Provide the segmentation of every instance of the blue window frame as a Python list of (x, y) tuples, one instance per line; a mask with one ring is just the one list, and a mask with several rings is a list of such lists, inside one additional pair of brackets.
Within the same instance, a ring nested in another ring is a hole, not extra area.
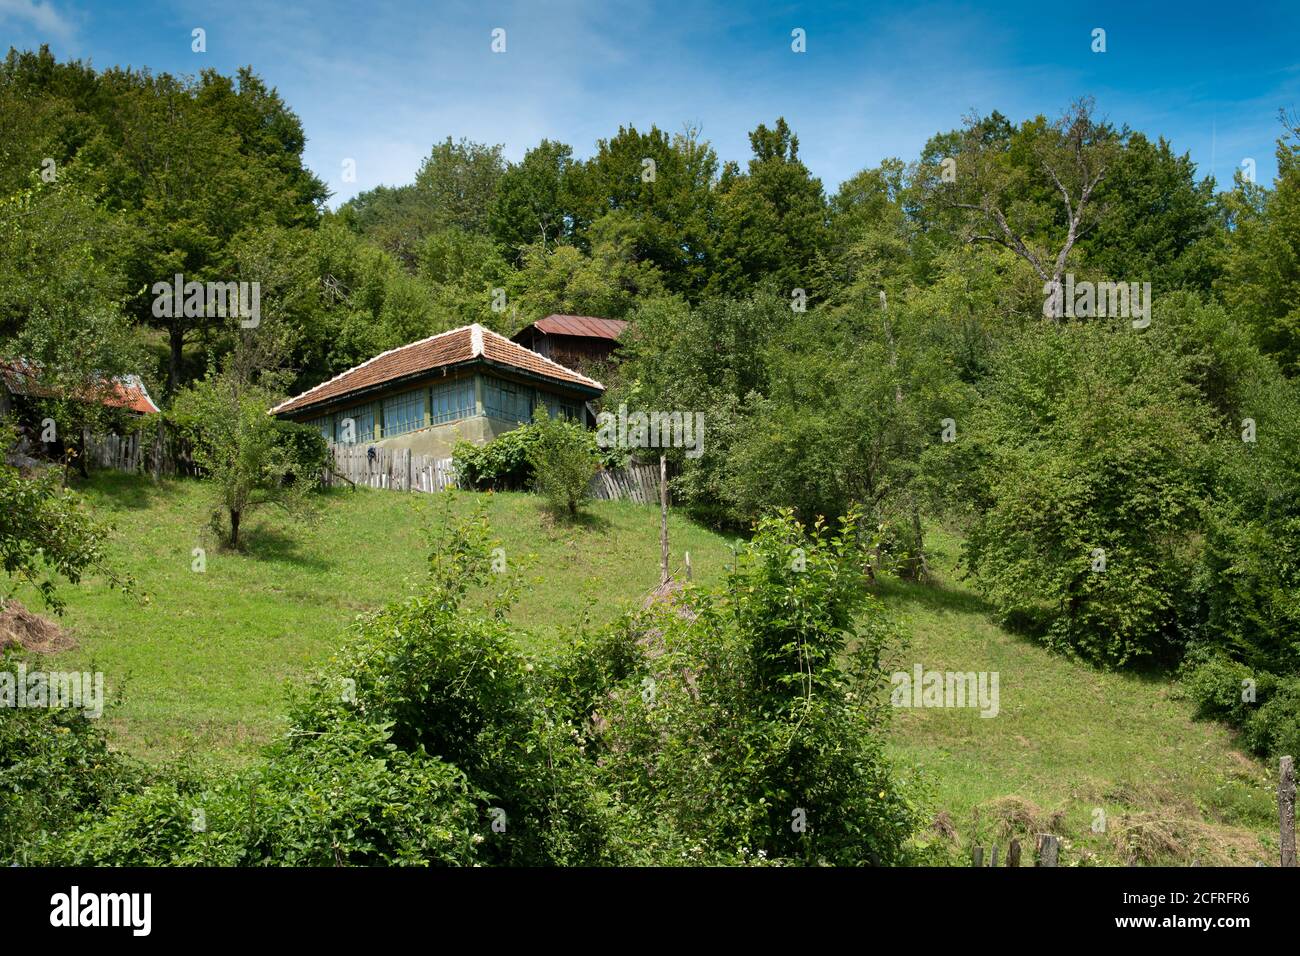
[(531, 420), (535, 397), (535, 390), (527, 386), (492, 377), (484, 377), (484, 404), (485, 412), (488, 416), (510, 422), (525, 423)]
[(354, 423), (354, 439), (355, 443), (369, 442), (374, 440), (376, 409), (372, 402), (337, 413), (335, 417), (335, 442), (344, 443), (345, 437), (345, 422), (350, 418)]
[(385, 438), (403, 434), (422, 428), (425, 424), (424, 417), (426, 393), (423, 388), (386, 398), (383, 402), (382, 411), (383, 428), (382, 434)]
[(308, 420), (305, 424), (309, 425), (319, 430), (323, 437), (328, 441), (332, 442), (334, 439), (334, 425), (332, 416), (328, 415)]
[(429, 392), (432, 423), (444, 423), (454, 421), (474, 415), (476, 408), (474, 382), (472, 376), (431, 386)]

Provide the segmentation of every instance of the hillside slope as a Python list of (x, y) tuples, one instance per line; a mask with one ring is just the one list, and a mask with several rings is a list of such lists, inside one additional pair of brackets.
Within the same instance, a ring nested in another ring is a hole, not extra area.
[[(1276, 813), (1268, 771), (1238, 752), (1224, 727), (1190, 720), (1191, 709), (1169, 680), (1103, 673), (1056, 656), (992, 623), (985, 605), (954, 573), (958, 541), (938, 533), (937, 583), (921, 586), (885, 580), (878, 593), (909, 642), (891, 663), (901, 669), (999, 672), (1000, 714), (985, 720), (974, 710), (897, 710), (890, 743), (899, 762), (916, 767), (932, 788), (953, 853), (1048, 828), (1067, 837), (1066, 861), (1217, 863), (1271, 861)], [(223, 553), (203, 537), (206, 496), (198, 482), (181, 481), (155, 486), (143, 478), (102, 473), (82, 490), (117, 527), (111, 552), (117, 566), (132, 573), (148, 604), (120, 596), (95, 580), (64, 589), (69, 605), (65, 621), (79, 645), (55, 658), (58, 668), (100, 669), (120, 703), (105, 718), (118, 746), (154, 761), (183, 755), (245, 763), (277, 732), (285, 681), (301, 676), (341, 644), (354, 617), (403, 595), (422, 574), (426, 551), (421, 528), (437, 514), (431, 497), (367, 490), (330, 492), (317, 525), (291, 534), (273, 511), (253, 520), (244, 554)], [(526, 564), (528, 587), (514, 612), (525, 650), (544, 654), (584, 617), (599, 625), (639, 602), (658, 581), (658, 518), (656, 510), (628, 503), (594, 502), (589, 519), (576, 527), (553, 525), (532, 495), (459, 495), (456, 507), (462, 514), (482, 499), (508, 562)], [(674, 515), (669, 525), (675, 566), (689, 549), (697, 582), (717, 581), (730, 557), (730, 540)], [(206, 571), (192, 571), (195, 547), (206, 547)], [(1093, 832), (1100, 811), (1105, 831)]]

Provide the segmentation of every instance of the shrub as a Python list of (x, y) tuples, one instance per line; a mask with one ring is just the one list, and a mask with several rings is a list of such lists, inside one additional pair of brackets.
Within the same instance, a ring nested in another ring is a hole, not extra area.
[(626, 641), (604, 643), (610, 666), (602, 672), (611, 680), (590, 724), (588, 747), (607, 771), (611, 789), (645, 829), (638, 837), (664, 863), (770, 863), (894, 864), (906, 859), (905, 844), (921, 825), (920, 807), (901, 788), (883, 749), (887, 712), (880, 661), (891, 633), (865, 589), (862, 548), (851, 515), (838, 534), (819, 524), (806, 533), (789, 511), (760, 522), (754, 540), (740, 549), (736, 567), (714, 595), (689, 589), (681, 598), (689, 608), (662, 608), (627, 624), (641, 633), (642, 665), (626, 677)]
[[(524, 490), (533, 486), (534, 470), (530, 457), (542, 433), (534, 423), (528, 423), (504, 433), (481, 447), (463, 439), (454, 445), (453, 458), (458, 483), (463, 487), (484, 491)], [(592, 454), (607, 468), (621, 467), (627, 463), (627, 453), (620, 449), (602, 449), (597, 445), (594, 433), (580, 429)]]
[(533, 486), (554, 512), (576, 517), (580, 505), (589, 497), (589, 483), (601, 464), (592, 450), (590, 435), (580, 425), (548, 416), (544, 407), (539, 405), (534, 413), (533, 427), (538, 436), (528, 452), (528, 459), (533, 471)]
[(275, 420), (277, 441), (284, 464), (283, 482), (290, 484), (298, 481), (317, 482), (329, 456), (328, 442), (315, 426), (284, 420)]
[[(61, 838), (80, 814), (104, 812), (145, 779), (143, 769), (110, 750), (100, 730), (80, 710), (0, 707), (0, 861), (24, 864), (34, 862), (40, 844)], [(12, 670), (12, 656), (2, 666)]]
[[(1270, 759), (1300, 753), (1300, 678), (1279, 676), (1233, 661), (1213, 650), (1206, 653), (1199, 648), (1183, 671), (1183, 685), (1189, 698), (1195, 703), (1197, 718), (1220, 720), (1240, 730), (1246, 747), (1259, 756)], [(1248, 686), (1254, 694), (1245, 693)]]
[(1041, 635), (1048, 644), (1113, 667), (1140, 658), (1173, 659), (1195, 614), (1189, 591), (1197, 561), (1203, 503), (1212, 484), (1212, 418), (1184, 377), (1185, 364), (1129, 328), (1095, 321), (1088, 324), (1030, 329), (996, 357), (994, 373), (962, 439), (944, 450), (950, 469), (975, 476), (954, 483), (955, 499), (975, 516), (964, 548), (967, 565), (1006, 621)]
[(455, 767), (422, 754), (409, 754), (393, 746), (381, 726), (353, 719), (336, 721), (327, 733), (277, 746), (259, 769), (198, 784), (171, 778), (123, 798), (108, 814), (77, 829), (61, 844), (47, 848), (46, 862), (88, 866), (235, 865), (330, 866), (353, 865), (464, 865), (473, 863), (477, 817), (464, 776)]

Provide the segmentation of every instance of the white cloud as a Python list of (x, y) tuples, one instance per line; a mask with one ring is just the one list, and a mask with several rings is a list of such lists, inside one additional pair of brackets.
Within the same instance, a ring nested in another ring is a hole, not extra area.
[(20, 24), (25, 24), (45, 38), (54, 37), (65, 41), (71, 40), (75, 32), (73, 25), (46, 0), (0, 0), (0, 21), (16, 21)]

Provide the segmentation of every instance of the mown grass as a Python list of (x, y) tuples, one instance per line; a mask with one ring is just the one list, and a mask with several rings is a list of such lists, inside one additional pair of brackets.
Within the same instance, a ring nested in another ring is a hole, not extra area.
[[(247, 761), (277, 732), (286, 682), (308, 673), (344, 642), (348, 627), (360, 615), (405, 595), (424, 577), (428, 550), (423, 529), (439, 515), (435, 497), (365, 489), (328, 491), (317, 521), (304, 529), (272, 509), (254, 514), (241, 552), (221, 550), (203, 530), (210, 509), (207, 489), (198, 481), (173, 481), (156, 486), (141, 477), (104, 473), (81, 488), (97, 513), (115, 526), (110, 555), (112, 565), (134, 576), (138, 596), (127, 598), (94, 579), (63, 589), (69, 605), (63, 622), (79, 644), (56, 658), (59, 668), (103, 670), (109, 696), (119, 701), (104, 718), (119, 747), (156, 761), (191, 753)], [(465, 515), (481, 499), (508, 564), (522, 570), (525, 586), (513, 615), (524, 650), (542, 654), (559, 646), (568, 630), (586, 618), (595, 627), (634, 605), (659, 582), (658, 510), (622, 502), (593, 502), (580, 524), (553, 523), (534, 496), (514, 493), (487, 495), (456, 493), (454, 511)], [(706, 582), (718, 575), (731, 551), (724, 539), (673, 516), (669, 524), (675, 561), (689, 549), (696, 579)], [(206, 571), (193, 571), (193, 548), (205, 548)], [(18, 593), (34, 609), (40, 608), (30, 593)]]
[(878, 592), (912, 642), (897, 658), (898, 670), (909, 670), (918, 662), (930, 671), (999, 672), (1000, 710), (995, 718), (981, 718), (977, 709), (897, 709), (891, 737), (894, 755), (923, 768), (959, 836), (959, 853), (966, 858), (972, 845), (1000, 845), (1003, 859), (1012, 829), (1023, 837), (1036, 829), (1066, 836), (1065, 861), (1199, 864), (1275, 862), (1276, 827), (1275, 776), (1236, 748), (1231, 733), (1220, 724), (1191, 720), (1192, 708), (1169, 677), (1100, 671), (1068, 660), (996, 625), (983, 601), (961, 580), (955, 567), (960, 543), (951, 534), (931, 534), (937, 581), (927, 585), (885, 580)]
[[(982, 599), (955, 574), (958, 539), (938, 531), (934, 536), (936, 581), (926, 586), (882, 579), (876, 591), (909, 640), (893, 662), (901, 670), (998, 671), (1001, 713), (986, 720), (975, 710), (896, 710), (889, 747), (899, 762), (918, 768), (933, 790), (936, 810), (955, 832), (944, 840), (956, 858), (976, 843), (1005, 845), (1009, 835), (1049, 829), (1067, 838), (1063, 862), (1244, 863), (1274, 859), (1276, 812), (1269, 771), (1240, 753), (1227, 729), (1195, 721), (1170, 678), (1100, 672), (1058, 656), (994, 624)], [(432, 497), (369, 490), (329, 492), (317, 524), (299, 530), (271, 511), (253, 519), (243, 553), (221, 551), (202, 532), (208, 509), (207, 490), (195, 480), (154, 484), (134, 476), (100, 474), (82, 489), (99, 513), (116, 524), (111, 559), (134, 576), (147, 605), (111, 591), (99, 580), (63, 588), (69, 605), (64, 622), (79, 644), (56, 658), (59, 668), (99, 669), (120, 702), (105, 718), (115, 745), (154, 762), (189, 755), (233, 763), (248, 762), (281, 727), (285, 683), (306, 674), (344, 641), (354, 618), (405, 594), (423, 576), (427, 549), (421, 529), (438, 514)], [(576, 525), (553, 523), (533, 495), (457, 495), (454, 510), (465, 514), (481, 499), (508, 562), (526, 566), (527, 587), (513, 615), (523, 650), (553, 653), (584, 618), (596, 627), (639, 603), (658, 580), (658, 511), (630, 503), (594, 502), (588, 519)], [(689, 549), (697, 582), (717, 581), (731, 557), (730, 540), (674, 515), (669, 525), (675, 566)], [(207, 548), (205, 573), (191, 571), (194, 547)], [(1106, 814), (1105, 832), (1092, 831), (1098, 808)]]

